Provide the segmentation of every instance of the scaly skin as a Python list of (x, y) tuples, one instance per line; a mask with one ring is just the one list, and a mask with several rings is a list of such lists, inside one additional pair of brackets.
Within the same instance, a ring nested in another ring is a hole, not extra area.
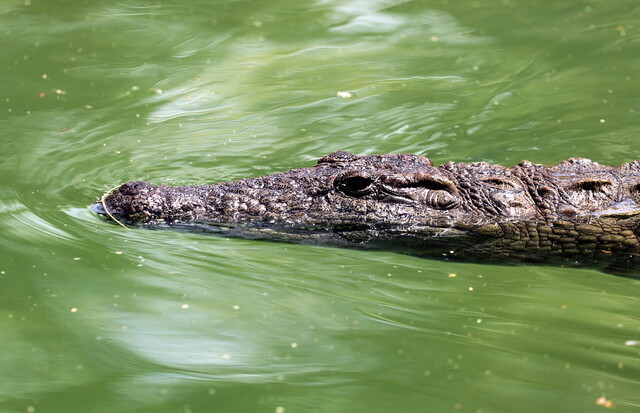
[[(484, 163), (449, 163), (436, 167), (425, 157), (406, 154), (358, 156), (340, 151), (324, 157), (314, 166), (261, 177), (201, 186), (157, 186), (142, 182), (127, 182), (103, 199), (107, 209), (115, 218), (129, 224), (154, 227), (165, 226), (226, 233), (232, 235), (294, 242), (382, 249), (423, 256), (490, 262), (522, 262), (555, 263), (598, 267), (617, 274), (640, 277), (640, 161), (614, 167), (604, 166), (587, 159), (572, 159), (550, 167), (524, 162), (510, 168)], [(97, 213), (106, 213), (99, 201), (93, 208)]]

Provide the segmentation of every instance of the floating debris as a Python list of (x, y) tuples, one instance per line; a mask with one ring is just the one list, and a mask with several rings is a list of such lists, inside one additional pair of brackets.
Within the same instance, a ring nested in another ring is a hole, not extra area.
[(602, 406), (608, 408), (612, 408), (614, 405), (612, 401), (607, 399), (605, 399), (607, 398), (603, 396), (596, 399), (596, 405)]

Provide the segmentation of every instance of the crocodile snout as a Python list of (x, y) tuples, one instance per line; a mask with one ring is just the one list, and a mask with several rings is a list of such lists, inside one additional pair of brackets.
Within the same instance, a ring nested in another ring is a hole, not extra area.
[(103, 202), (98, 201), (98, 202), (93, 203), (90, 207), (92, 211), (98, 214), (102, 215), (106, 215), (107, 213), (102, 203)]

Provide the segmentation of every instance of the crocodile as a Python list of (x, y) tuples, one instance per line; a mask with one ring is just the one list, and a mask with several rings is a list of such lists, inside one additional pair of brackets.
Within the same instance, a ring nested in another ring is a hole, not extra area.
[(207, 185), (185, 186), (154, 185), (140, 181), (125, 182), (91, 206), (95, 212), (133, 226), (183, 229), (250, 238), (356, 248), (386, 250), (439, 259), (495, 263), (533, 263), (592, 267), (616, 274), (640, 279), (640, 161), (625, 163), (617, 167), (607, 166), (585, 158), (572, 158), (551, 167), (524, 161), (512, 167), (479, 162), (464, 163), (448, 162), (438, 166), (426, 157), (410, 154), (355, 155), (344, 151), (337, 151), (321, 158), (314, 166), (269, 175)]

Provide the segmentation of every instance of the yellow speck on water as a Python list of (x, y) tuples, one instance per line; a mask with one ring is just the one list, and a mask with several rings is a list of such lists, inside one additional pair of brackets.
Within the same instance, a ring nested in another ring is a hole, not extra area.
[(31, 405), (27, 407), (27, 412), (30, 413), (34, 413), (36, 411), (34, 406), (31, 406)]
[(437, 36), (431, 36), (430, 39), (431, 42), (437, 42), (441, 39)]
[(124, 253), (121, 251), (115, 251), (114, 254), (118, 255), (122, 255)]
[(285, 408), (281, 406), (278, 406), (275, 411), (277, 412), (275, 413), (285, 413)]
[(221, 358), (224, 360), (228, 360), (231, 359), (231, 355), (227, 354), (222, 354)]
[(457, 276), (457, 274), (455, 273), (449, 273), (448, 276), (450, 278), (456, 278)]
[(295, 349), (296, 348), (298, 347), (298, 343), (294, 342), (292, 342), (291, 345), (291, 347)]
[(69, 310), (73, 313), (74, 313), (78, 312), (78, 308), (74, 307)]
[(606, 122), (605, 119), (600, 119), (600, 123), (605, 123)]
[(182, 304), (181, 307), (182, 309), (186, 309), (185, 310), (189, 308), (189, 305), (187, 304)]
[(238, 305), (234, 305), (233, 308), (235, 310), (239, 310), (240, 308), (240, 306)]
[(605, 397), (603, 396), (596, 399), (596, 405), (602, 406), (607, 408), (611, 408), (615, 405), (614, 404), (611, 400), (609, 400)]
[(351, 98), (353, 96), (352, 93), (351, 93), (347, 91), (339, 91), (335, 94), (339, 97), (344, 98)]
[(470, 291), (474, 291), (474, 288), (472, 287), (468, 287), (469, 292)]

